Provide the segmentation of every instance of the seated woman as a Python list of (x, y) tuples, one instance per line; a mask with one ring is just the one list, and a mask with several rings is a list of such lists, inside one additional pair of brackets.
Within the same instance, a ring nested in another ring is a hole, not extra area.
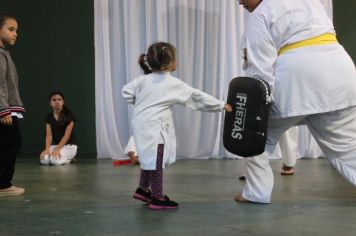
[(47, 165), (51, 164), (54, 165), (58, 165), (67, 164), (73, 162), (75, 156), (77, 152), (77, 145), (74, 144), (73, 129), (75, 123), (75, 119), (71, 112), (64, 104), (64, 97), (62, 93), (58, 91), (53, 91), (49, 96), (49, 104), (53, 110), (46, 116), (46, 131), (45, 148), (40, 155), (40, 160), (41, 164)]

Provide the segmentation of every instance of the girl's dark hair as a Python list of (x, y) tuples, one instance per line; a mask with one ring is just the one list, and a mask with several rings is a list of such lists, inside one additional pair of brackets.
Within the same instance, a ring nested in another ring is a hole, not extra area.
[(168, 43), (164, 42), (159, 42), (152, 44), (148, 49), (147, 54), (141, 54), (138, 61), (140, 66), (146, 75), (147, 74), (151, 73), (154, 71), (172, 71), (175, 69), (176, 57), (176, 51), (175, 47)]
[[(75, 118), (70, 110), (64, 105), (63, 104), (63, 108), (59, 116), (59, 122), (61, 126), (67, 126), (71, 121), (75, 121)], [(49, 94), (49, 101), (51, 101), (52, 97), (56, 95), (57, 95), (61, 96), (64, 101), (64, 95), (59, 91), (54, 91)]]
[(64, 101), (64, 96), (60, 91), (54, 90), (56, 91), (52, 91), (49, 95), (48, 99), (49, 99), (50, 102), (52, 98), (52, 97), (56, 95), (60, 95)]
[(0, 30), (4, 25), (6, 20), (11, 19), (15, 19), (16, 21), (16, 17), (10, 14), (4, 12), (0, 12)]

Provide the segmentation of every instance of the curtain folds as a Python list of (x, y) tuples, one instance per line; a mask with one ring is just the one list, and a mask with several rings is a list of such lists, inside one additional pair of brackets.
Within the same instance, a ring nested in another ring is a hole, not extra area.
[[(94, 0), (95, 16), (95, 81), (96, 103), (96, 134), (98, 158), (109, 158), (120, 159), (125, 158), (124, 149), (130, 136), (132, 107), (126, 104), (121, 95), (121, 87), (142, 73), (137, 62), (139, 55), (146, 52), (149, 45), (157, 41), (166, 41), (172, 44), (177, 48), (178, 68), (173, 74), (190, 85), (222, 100), (226, 100), (228, 85), (231, 79), (239, 75), (243, 75), (240, 45), (245, 23), (248, 13), (239, 6), (238, 1), (191, 0)], [(226, 152), (222, 144), (222, 129), (223, 113), (204, 113), (189, 110), (183, 107), (174, 107), (174, 113), (177, 141), (177, 157), (192, 158), (208, 158), (237, 157)], [(332, 9), (331, 0), (320, 0), (328, 3), (325, 8)], [(308, 139), (311, 135), (307, 130), (304, 134)], [(304, 142), (310, 143), (307, 139), (303, 138)], [(281, 153), (276, 153), (277, 158)]]

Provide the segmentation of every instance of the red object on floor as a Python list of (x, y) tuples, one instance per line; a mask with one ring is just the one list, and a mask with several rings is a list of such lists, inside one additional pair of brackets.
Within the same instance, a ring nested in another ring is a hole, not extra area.
[(117, 160), (113, 162), (113, 165), (116, 166), (126, 165), (131, 164), (131, 160)]

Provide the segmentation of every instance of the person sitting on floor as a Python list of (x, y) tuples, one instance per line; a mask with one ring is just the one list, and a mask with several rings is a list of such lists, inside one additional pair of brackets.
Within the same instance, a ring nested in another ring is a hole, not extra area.
[(77, 152), (77, 145), (74, 144), (74, 138), (73, 131), (75, 120), (74, 116), (71, 112), (64, 104), (64, 97), (62, 93), (58, 91), (53, 91), (49, 96), (49, 105), (52, 107), (53, 111), (49, 113), (46, 117), (46, 131), (45, 148), (40, 155), (40, 160), (41, 164), (48, 165), (48, 164), (57, 165), (67, 164), (73, 162)]

